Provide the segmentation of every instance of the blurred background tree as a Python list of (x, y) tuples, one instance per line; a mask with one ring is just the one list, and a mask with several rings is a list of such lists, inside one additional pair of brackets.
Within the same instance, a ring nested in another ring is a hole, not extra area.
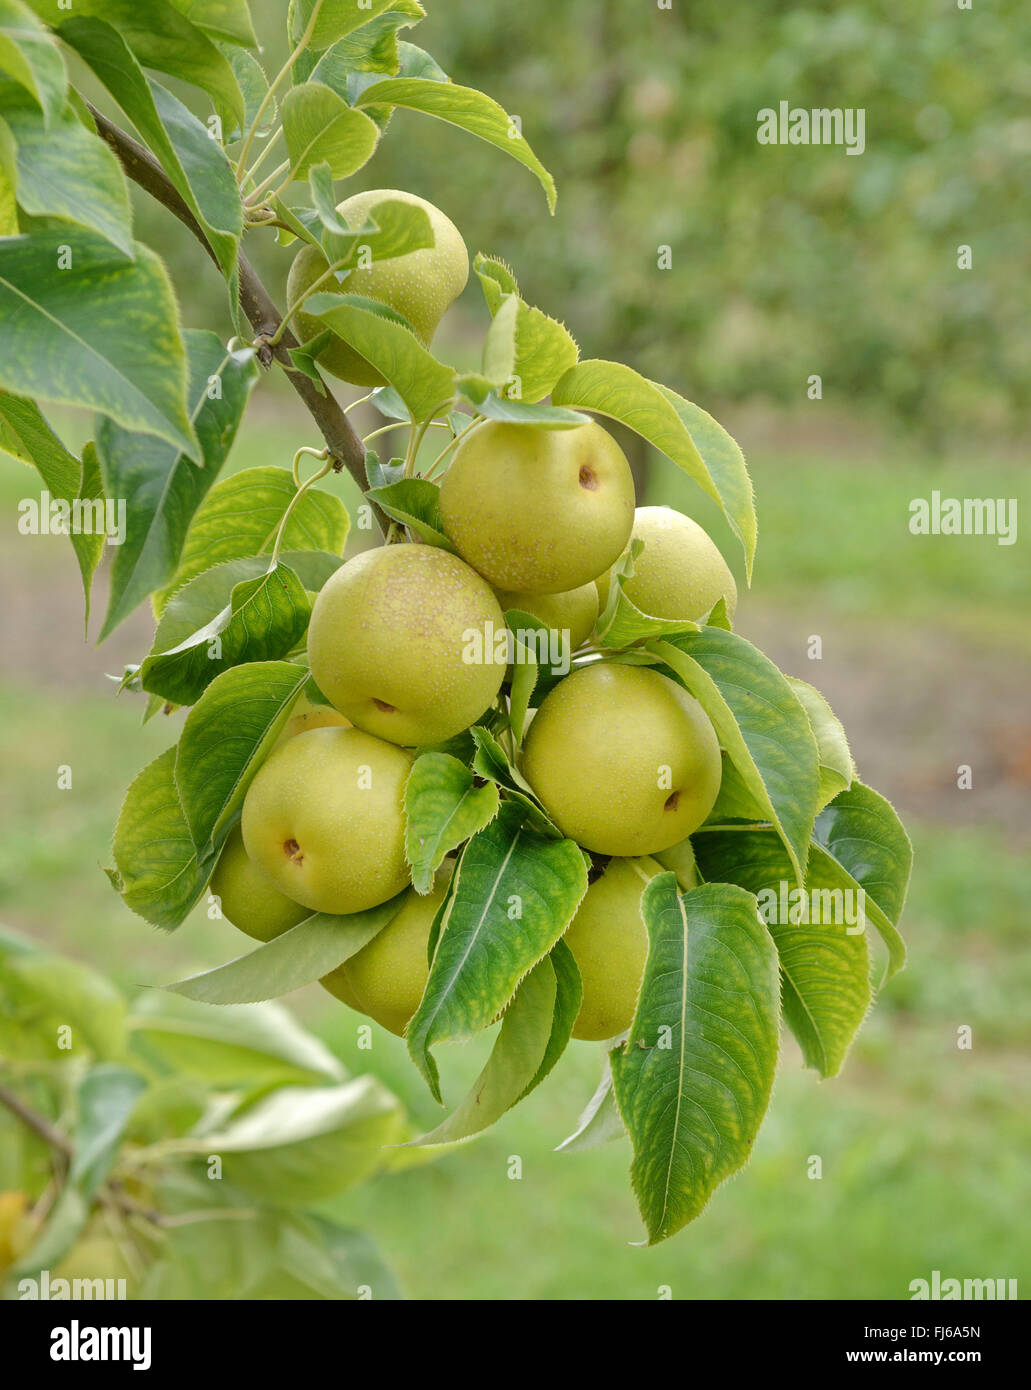
[[(935, 7), (772, 0), (746, 10), (713, 0), (668, 9), (620, 0), (528, 0), (503, 12), (481, 0), (454, 0), (435, 8), (409, 37), (432, 51), (455, 81), (475, 80), (514, 113), (560, 185), (559, 213), (552, 223), (531, 180), (514, 168), (499, 178), (495, 154), (452, 128), (400, 111), (370, 167), (347, 185), (406, 187), (439, 203), (465, 232), (471, 248), (497, 253), (515, 264), (525, 296), (568, 321), (587, 355), (615, 355), (703, 403), (762, 399), (783, 406), (803, 403), (809, 374), (821, 375), (825, 401), (925, 431), (934, 445), (949, 435), (1013, 437), (1027, 424), (1031, 385), (1031, 180), (1031, 11), (1013, 0), (967, 12), (944, 2)], [(847, 157), (843, 148), (759, 145), (757, 111), (784, 99), (794, 106), (865, 108), (866, 153)], [(282, 15), (271, 5), (255, 15), (271, 58), (282, 48)], [(972, 247), (972, 270), (957, 269), (959, 246)], [(662, 246), (670, 247), (673, 273), (657, 268)]]

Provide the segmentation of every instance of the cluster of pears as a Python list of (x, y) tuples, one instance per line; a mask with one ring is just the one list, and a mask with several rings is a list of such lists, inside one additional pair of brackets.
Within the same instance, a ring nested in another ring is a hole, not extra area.
[[(419, 543), (390, 544), (360, 553), (339, 568), (317, 596), (308, 632), (311, 677), (329, 705), (301, 705), (247, 791), (240, 825), (227, 842), (210, 885), (231, 923), (267, 942), (313, 913), (352, 914), (404, 894), (399, 911), (371, 942), (322, 981), (337, 998), (401, 1035), (420, 1001), (427, 977), (429, 931), (454, 867), (446, 860), (427, 895), (414, 892), (405, 853), (404, 788), (417, 751), (453, 740), (493, 709), (509, 673), (488, 635), (504, 630), (504, 611), (517, 608), (563, 634), (572, 651), (589, 640), (608, 592), (612, 567), (635, 537), (645, 543), (623, 590), (641, 611), (662, 618), (702, 619), (721, 598), (731, 614), (737, 599), (733, 577), (714, 543), (694, 521), (665, 507), (636, 508), (630, 466), (615, 440), (595, 421), (564, 430), (486, 420), (473, 427), (457, 445), (440, 488), (440, 512), (453, 552)], [(560, 680), (533, 710), (519, 765), (556, 827), (596, 857), (591, 885), (565, 937), (582, 973), (585, 997), (573, 1036), (605, 1040), (630, 1026), (647, 952), (639, 899), (647, 881), (667, 866), (686, 888), (696, 882), (688, 837), (708, 817), (720, 789), (721, 755), (716, 733), (698, 702), (675, 682), (649, 667), (589, 659)], [(365, 271), (354, 291), (392, 304), (427, 341), (468, 275), (467, 254), (456, 229), (438, 210), (426, 204), (437, 239), (435, 247)], [(350, 382), (373, 383), (343, 344), (330, 367)], [(340, 204), (352, 223), (384, 197), (407, 197), (382, 191)], [(304, 250), (294, 265), (295, 286), (319, 268)]]

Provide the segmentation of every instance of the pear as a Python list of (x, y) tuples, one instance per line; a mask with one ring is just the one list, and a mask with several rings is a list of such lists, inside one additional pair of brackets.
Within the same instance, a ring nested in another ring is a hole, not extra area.
[(410, 880), (404, 849), (404, 793), (413, 755), (356, 728), (321, 728), (299, 734), (273, 752), (255, 776), (244, 798), (241, 825), (245, 852), (285, 896), (317, 912), (348, 914), (365, 910), (398, 894)]
[(634, 487), (629, 464), (615, 440), (595, 421), (566, 431), (491, 421), (473, 428), (458, 446), (440, 487), (440, 508), (445, 530), (462, 557), (498, 589), (530, 593), (557, 593), (576, 589), (594, 580), (616, 560), (629, 540), (634, 514)]
[(721, 597), (725, 599), (728, 618), (733, 618), (737, 602), (737, 589), (733, 575), (718, 548), (701, 526), (685, 515), (665, 506), (637, 508), (631, 538), (643, 540), (644, 546), (634, 563), (634, 575), (623, 582), (624, 594), (643, 612), (658, 618), (698, 620), (705, 616)]
[(30, 1207), (29, 1196), (24, 1190), (9, 1189), (0, 1192), (0, 1273), (14, 1263), (19, 1253), (16, 1231), (23, 1222)]
[(525, 738), (522, 772), (563, 834), (595, 853), (622, 856), (652, 855), (679, 843), (705, 821), (718, 795), (721, 777), (720, 748), (715, 732), (698, 701), (673, 681), (651, 669), (605, 661), (581, 667), (559, 682), (542, 702)]
[(274, 747), (278, 747), (296, 735), (311, 729), (326, 727), (350, 727), (350, 721), (336, 710), (325, 705), (315, 705), (303, 693), (295, 703), (285, 726)]
[(394, 743), (410, 746), (442, 742), (472, 725), (495, 700), (505, 672), (504, 658), (498, 661), (490, 632), (504, 632), (504, 617), (490, 587), (461, 558), (429, 545), (395, 544), (362, 552), (339, 568), (322, 589), (313, 608), (308, 635), (308, 652), (312, 675), (321, 692), (357, 727)]
[(51, 1279), (116, 1281), (125, 1279), (127, 1295), (134, 1296), (137, 1283), (137, 1274), (129, 1261), (122, 1244), (115, 1240), (104, 1221), (96, 1216), (86, 1226), (81, 1236), (55, 1267)]
[(428, 976), (427, 948), (432, 922), (446, 893), (453, 865), (446, 860), (437, 873), (430, 891), (425, 897), (410, 890), (396, 916), (365, 947), (320, 981), (328, 990), (396, 1035), (402, 1036), (422, 997)]
[(267, 942), (312, 914), (310, 910), (285, 896), (274, 883), (247, 855), (239, 825), (231, 833), (223, 849), (209, 885), (209, 891), (220, 899), (221, 914), (237, 928), (257, 940)]
[[(337, 211), (354, 230), (375, 218), (375, 205), (388, 199), (422, 207), (428, 215), (436, 244), (392, 259), (356, 267), (341, 285), (332, 275), (314, 293), (339, 291), (376, 300), (398, 311), (412, 326), (423, 345), (428, 347), (443, 315), (465, 286), (469, 271), (468, 253), (461, 235), (449, 218), (432, 204), (406, 191), (380, 189), (357, 194), (338, 204)], [(381, 386), (386, 384), (382, 375), (341, 339), (334, 339), (317, 359), (319, 366), (338, 378), (361, 386)], [(290, 305), (306, 294), (327, 271), (329, 263), (320, 248), (306, 244), (294, 259), (288, 279), (287, 300)], [(302, 310), (294, 318), (297, 335), (303, 343), (325, 331), (326, 323)]]
[(685, 892), (697, 886), (700, 883), (692, 841), (688, 838), (678, 844), (657, 853), (654, 857), (664, 869), (675, 873), (680, 891)]
[(593, 581), (572, 590), (551, 594), (524, 593), (499, 590), (496, 595), (503, 611), (514, 609), (528, 613), (550, 628), (568, 634), (569, 650), (574, 651), (584, 643), (594, 628), (598, 615), (598, 591)]
[(563, 939), (575, 958), (583, 986), (583, 999), (571, 1036), (586, 1040), (608, 1040), (628, 1029), (633, 1019), (649, 948), (649, 938), (639, 906), (644, 886), (664, 868), (652, 858), (611, 859), (601, 876), (590, 885)]

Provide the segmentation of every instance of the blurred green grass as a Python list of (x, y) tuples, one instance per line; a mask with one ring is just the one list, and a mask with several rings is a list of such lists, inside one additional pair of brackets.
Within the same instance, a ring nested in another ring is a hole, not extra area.
[[(906, 1298), (909, 1281), (936, 1269), (962, 1277), (1031, 1277), (1019, 1214), (1031, 1196), (1025, 1156), (1031, 1141), (1031, 1068), (1023, 1052), (1031, 1016), (1031, 958), (1026, 949), (1027, 863), (989, 826), (924, 826), (907, 818), (916, 848), (916, 874), (903, 927), (912, 963), (885, 991), (839, 1079), (818, 1084), (788, 1038), (770, 1112), (748, 1169), (720, 1191), (698, 1223), (655, 1251), (630, 1247), (641, 1235), (627, 1181), (628, 1152), (623, 1142), (581, 1155), (553, 1154), (595, 1087), (601, 1059), (594, 1045), (575, 1044), (540, 1091), (486, 1136), (432, 1163), (378, 1179), (333, 1206), (378, 1237), (412, 1298), (654, 1299), (665, 1284), (684, 1298)], [(142, 729), (132, 699), (8, 672), (0, 685), (7, 795), (0, 810), (0, 918), (112, 973), (124, 986), (156, 985), (239, 954), (249, 943), (200, 909), (179, 932), (165, 937), (125, 911), (101, 874), (121, 796), (133, 774), (176, 737), (175, 721), (155, 720)], [(977, 623), (980, 641), (1000, 657), (1027, 640), (1028, 591), (1012, 547), (909, 537), (907, 501), (936, 487), (955, 495), (982, 495), (983, 467), (910, 456), (872, 462), (753, 451), (762, 530), (755, 586), (766, 601), (787, 607), (814, 586), (843, 622), (864, 617), (941, 632)], [(372, 1069), (401, 1093), (425, 1128), (438, 1118), (399, 1041), (375, 1030), (372, 1052), (357, 1049), (355, 1016), (313, 986), (289, 999), (354, 1069)], [(289, 461), (300, 435), (295, 415), (257, 411), (234, 449), (231, 468)], [(60, 539), (25, 548), (11, 535), (0, 552), (30, 558), (34, 583), (55, 580), (71, 595), (75, 562)], [(714, 530), (735, 565), (734, 549), (691, 484), (660, 463), (653, 470), (650, 498), (682, 506)], [(447, 1096), (456, 1101), (482, 1061), (482, 1047), (442, 1049)], [(0, 465), (0, 504), (30, 492), (19, 464)], [(73, 788), (57, 791), (57, 765), (72, 766)], [(358, 495), (348, 479), (334, 480), (353, 512)], [(973, 1050), (957, 1049), (957, 1028), (973, 1029)], [(822, 1159), (822, 1179), (806, 1176), (813, 1155)], [(513, 1156), (522, 1164), (522, 1177), (509, 1177)]]

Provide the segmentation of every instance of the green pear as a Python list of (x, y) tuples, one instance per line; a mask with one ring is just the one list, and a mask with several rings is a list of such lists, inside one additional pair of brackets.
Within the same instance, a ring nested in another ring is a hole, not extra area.
[(221, 914), (237, 928), (259, 941), (267, 942), (311, 915), (310, 910), (285, 896), (247, 854), (239, 825), (230, 833), (210, 881), (209, 891), (220, 899)]
[(322, 984), (344, 1002), (371, 1017), (392, 1033), (402, 1036), (422, 997), (428, 976), (428, 939), (433, 920), (446, 893), (453, 865), (446, 860), (437, 873), (430, 892), (423, 897), (411, 889), (396, 916), (364, 947), (337, 969), (322, 979)]
[(624, 580), (624, 594), (643, 612), (658, 618), (698, 620), (705, 616), (721, 597), (725, 599), (728, 618), (733, 618), (737, 602), (736, 582), (724, 558), (707, 533), (692, 519), (668, 507), (650, 506), (637, 509), (631, 538), (643, 540), (645, 546), (634, 562), (634, 576)]
[(30, 1208), (29, 1194), (21, 1190), (9, 1189), (0, 1192), (0, 1272), (6, 1270), (15, 1260), (20, 1252), (18, 1248), (17, 1232)]
[(651, 669), (612, 662), (595, 662), (577, 669), (557, 684), (542, 702), (525, 738), (522, 771), (561, 832), (594, 853), (622, 856), (653, 855), (680, 842), (705, 820), (717, 798), (721, 777), (720, 748), (715, 732), (698, 701), (673, 681)]
[(528, 613), (550, 628), (569, 634), (569, 650), (574, 651), (584, 643), (593, 629), (598, 617), (598, 591), (593, 581), (570, 591), (544, 594), (524, 593), (499, 590), (496, 595), (503, 611), (514, 609)]
[(491, 633), (504, 632), (504, 617), (490, 586), (463, 561), (443, 549), (421, 544), (396, 544), (363, 551), (337, 570), (322, 589), (314, 605), (309, 628), (308, 651), (312, 675), (320, 690), (354, 725), (391, 742), (411, 747), (445, 741), (473, 724), (495, 700), (505, 672), (504, 653), (499, 661)]
[(591, 883), (563, 939), (575, 958), (583, 986), (583, 999), (571, 1036), (585, 1040), (608, 1040), (628, 1029), (633, 1019), (649, 947), (649, 939), (640, 908), (642, 890), (650, 880), (664, 869), (652, 858), (612, 859), (598, 879)]
[[(429, 202), (405, 191), (380, 189), (357, 194), (339, 204), (337, 211), (354, 230), (375, 218), (375, 205), (388, 199), (422, 207), (428, 215), (436, 244), (404, 255), (353, 269), (342, 285), (332, 276), (319, 286), (315, 293), (340, 291), (376, 300), (394, 309), (409, 321), (423, 345), (428, 347), (444, 314), (466, 285), (469, 269), (468, 253), (461, 235), (449, 218)], [(319, 367), (348, 382), (364, 386), (381, 386), (386, 383), (378, 371), (340, 339), (333, 340), (317, 359)], [(288, 277), (287, 302), (294, 305), (326, 273), (329, 264), (321, 249), (305, 244), (295, 258)], [(303, 343), (323, 332), (327, 325), (316, 317), (301, 311), (293, 318), (297, 335)]]
[(51, 1279), (80, 1280), (126, 1280), (126, 1293), (132, 1296), (136, 1288), (137, 1274), (129, 1261), (123, 1248), (113, 1237), (102, 1220), (94, 1218), (86, 1227), (81, 1237), (63, 1257), (52, 1272)]
[(303, 693), (295, 703), (285, 726), (274, 747), (275, 749), (298, 734), (312, 729), (326, 727), (350, 727), (350, 721), (336, 710), (325, 705), (314, 705)]
[(684, 893), (699, 885), (699, 879), (695, 855), (690, 837), (681, 842), (657, 853), (654, 857), (664, 869), (674, 872), (680, 889)]
[(321, 728), (299, 734), (271, 753), (252, 781), (244, 799), (241, 824), (246, 853), (284, 895), (314, 911), (336, 914), (357, 913), (392, 898), (410, 882), (404, 849), (404, 793), (413, 755), (356, 728)]
[(440, 488), (440, 508), (445, 530), (462, 557), (498, 589), (528, 593), (558, 593), (576, 589), (592, 581), (613, 563), (628, 543), (634, 515), (634, 486), (628, 462), (615, 440), (595, 421), (566, 431), (491, 421), (473, 428), (458, 446)]

